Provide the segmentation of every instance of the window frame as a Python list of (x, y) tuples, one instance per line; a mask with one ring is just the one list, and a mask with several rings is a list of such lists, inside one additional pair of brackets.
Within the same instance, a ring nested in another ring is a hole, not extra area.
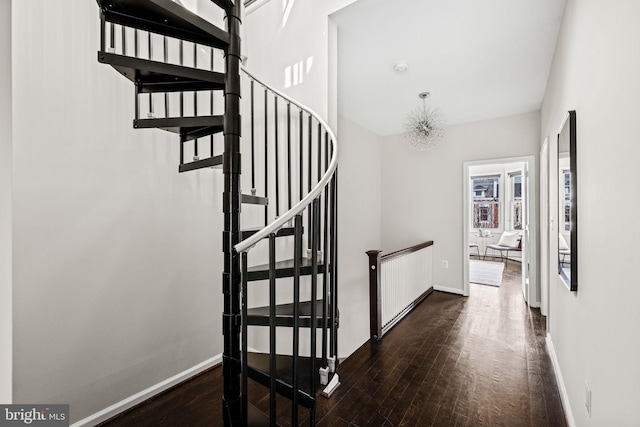
[(469, 224), (470, 230), (477, 230), (481, 227), (474, 227), (474, 220), (475, 190), (474, 180), (479, 179), (498, 178), (498, 228), (490, 228), (482, 227), (483, 230), (489, 230), (494, 234), (501, 234), (505, 229), (505, 215), (504, 211), (505, 189), (505, 176), (504, 172), (488, 172), (486, 173), (477, 173), (470, 176), (470, 200), (471, 202), (468, 207), (469, 211)]
[[(524, 201), (523, 194), (525, 175), (523, 170), (517, 169), (513, 170), (507, 171), (507, 179), (509, 183), (507, 193), (508, 204), (507, 221), (509, 227), (509, 231), (517, 231), (522, 232), (524, 229)], [(518, 199), (521, 203), (521, 210), (520, 214), (521, 218), (521, 228), (516, 229), (514, 225), (515, 222), (514, 217), (514, 210), (516, 198), (515, 195), (515, 177), (520, 176), (520, 196)]]

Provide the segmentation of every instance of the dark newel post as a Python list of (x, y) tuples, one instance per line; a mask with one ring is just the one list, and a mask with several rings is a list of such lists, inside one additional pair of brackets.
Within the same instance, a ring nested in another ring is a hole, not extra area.
[(370, 332), (372, 341), (380, 339), (382, 335), (381, 314), (381, 303), (380, 294), (381, 290), (380, 263), (381, 251), (377, 250), (371, 250), (366, 252), (369, 257), (369, 271), (370, 293)]
[(242, 2), (236, 1), (227, 9), (227, 25), (230, 41), (225, 59), (226, 67), (225, 89), (224, 138), (223, 170), (224, 178), (223, 210), (224, 214), (224, 261), (223, 284), (224, 303), (223, 320), (224, 347), (223, 352), (223, 375), (224, 379), (223, 406), (224, 426), (229, 427), (242, 425), (241, 391), (240, 316), (240, 288), (241, 278), (239, 254), (232, 249), (240, 240), (240, 174), (241, 170), (240, 143), (240, 63), (241, 59), (240, 40), (241, 10)]

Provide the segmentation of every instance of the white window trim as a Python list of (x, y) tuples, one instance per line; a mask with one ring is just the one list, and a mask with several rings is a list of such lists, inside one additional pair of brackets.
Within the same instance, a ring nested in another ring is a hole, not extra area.
[[(513, 204), (514, 200), (513, 193), (512, 178), (516, 176), (521, 176), (521, 192), (524, 185), (524, 172), (520, 169), (513, 169), (506, 172), (508, 184), (506, 185), (507, 189), (505, 189), (506, 193), (506, 198), (508, 206), (509, 207), (505, 206), (505, 212), (507, 219), (505, 223), (509, 225), (508, 230), (511, 231), (518, 231), (522, 232), (522, 229), (518, 230), (514, 229), (513, 210)], [(524, 197), (519, 198), (523, 201), (523, 208), (524, 206)]]

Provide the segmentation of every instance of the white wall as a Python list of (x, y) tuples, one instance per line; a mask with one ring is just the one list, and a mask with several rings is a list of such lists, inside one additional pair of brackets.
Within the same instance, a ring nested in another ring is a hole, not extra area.
[[(640, 180), (637, 170), (640, 157), (637, 124), (640, 108), (637, 95), (640, 91), (640, 51), (637, 47), (640, 31), (637, 21), (640, 14), (640, 2), (622, 0), (610, 2), (568, 0), (541, 113), (542, 135), (550, 137), (552, 158), (556, 152), (556, 134), (567, 110), (575, 109), (577, 114), (578, 214), (579, 281), (577, 293), (570, 293), (554, 273), (557, 239), (551, 239), (550, 262), (551, 267), (549, 324), (550, 333), (576, 426), (640, 426), (638, 379), (640, 375), (640, 341), (637, 329), (640, 322), (638, 274), (640, 232), (633, 222), (640, 208), (640, 200), (635, 196)], [(550, 213), (557, 219), (555, 160), (550, 167)], [(592, 414), (588, 415), (584, 405), (585, 381), (590, 385), (592, 392)]]
[[(245, 19), (245, 51), (247, 68), (256, 72), (257, 77), (311, 108), (328, 121), (330, 125), (336, 124), (329, 117), (329, 113), (333, 107), (328, 104), (330, 93), (337, 91), (337, 82), (331, 78), (331, 69), (338, 66), (334, 62), (336, 43), (330, 41), (329, 33), (336, 30), (329, 24), (329, 15), (356, 0), (325, 0), (321, 1), (271, 0), (258, 7), (249, 7)], [(293, 67), (303, 61), (303, 78), (301, 83), (285, 87), (285, 71), (287, 67)]]
[(381, 219), (381, 138), (342, 117), (339, 117), (340, 138), (339, 191), (338, 207), (339, 211), (339, 258), (338, 262), (340, 326), (339, 331), (339, 357), (347, 357), (369, 339), (369, 278), (367, 250), (381, 249), (380, 223)]
[(12, 105), (11, 82), (11, 0), (0, 0), (0, 403), (10, 403), (12, 399), (12, 195), (11, 182), (12, 160)]
[[(431, 151), (419, 152), (411, 150), (400, 135), (384, 137), (382, 145), (382, 227), (382, 247), (384, 251), (397, 250), (427, 240), (434, 240), (433, 258), (434, 268), (433, 280), (434, 286), (462, 293), (463, 287), (463, 162), (476, 160), (537, 155), (539, 144), (539, 112), (534, 112), (515, 116), (451, 126), (441, 144)], [(441, 268), (442, 260), (449, 260), (449, 269)]]
[(96, 3), (79, 0), (52, 2), (47, 0), (13, 1), (14, 23), (13, 31), (14, 233), (14, 402), (70, 403), (72, 423), (221, 353), (221, 272), (223, 259), (221, 250), (222, 208), (219, 203), (223, 183), (218, 171), (209, 170), (178, 175), (178, 136), (158, 130), (132, 130), (134, 86), (113, 69), (97, 62), (99, 12)]

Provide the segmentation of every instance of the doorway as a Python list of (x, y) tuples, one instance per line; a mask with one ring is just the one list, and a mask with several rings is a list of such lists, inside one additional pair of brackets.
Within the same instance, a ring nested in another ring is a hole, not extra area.
[[(464, 283), (464, 295), (470, 295), (470, 259), (472, 255), (485, 260), (490, 256), (496, 256), (492, 260), (509, 263), (520, 262), (523, 298), (530, 306), (539, 307), (539, 287), (537, 281), (536, 230), (537, 216), (536, 199), (535, 156), (521, 157), (473, 161), (464, 163), (463, 192), (464, 213), (463, 217)], [(488, 245), (497, 244), (504, 232), (506, 238), (510, 237), (519, 239), (520, 251), (509, 252), (507, 260), (506, 252), (494, 251)]]

